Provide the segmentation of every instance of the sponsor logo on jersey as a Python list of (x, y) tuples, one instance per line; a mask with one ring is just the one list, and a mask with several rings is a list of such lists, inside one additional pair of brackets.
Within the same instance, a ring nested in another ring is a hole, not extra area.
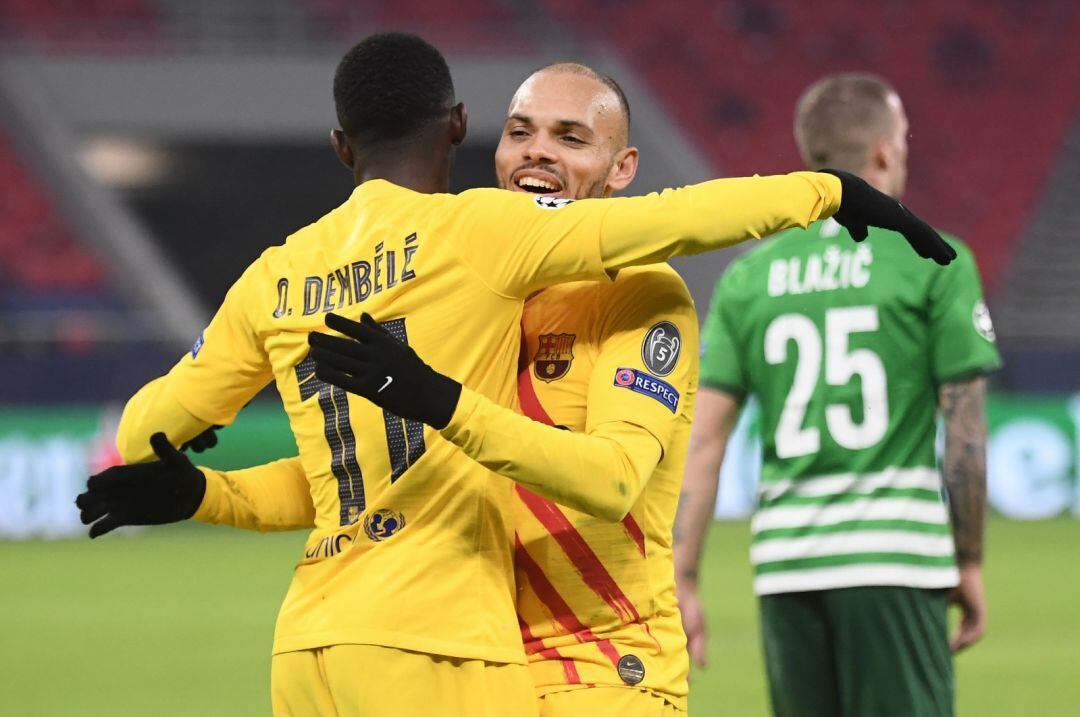
[(667, 376), (673, 371), (681, 352), (681, 335), (678, 329), (672, 322), (662, 321), (652, 326), (646, 335), (642, 347), (642, 359), (646, 368), (651, 372), (659, 376)]
[(406, 522), (403, 514), (389, 509), (379, 509), (366, 515), (363, 522), (364, 531), (371, 540), (378, 542), (386, 539), (398, 532), (404, 527)]
[(622, 387), (652, 398), (660, 402), (674, 414), (677, 410), (680, 394), (672, 385), (654, 376), (639, 370), (628, 368), (619, 368), (615, 374), (614, 383), (615, 387)]
[(635, 655), (629, 654), (621, 657), (617, 664), (617, 670), (620, 678), (628, 685), (637, 685), (644, 679), (645, 673), (645, 669), (641, 660)]
[(563, 208), (575, 200), (571, 198), (562, 198), (546, 196), (537, 196), (534, 201), (540, 208), (553, 210)]
[(305, 553), (305, 558), (310, 561), (316, 561), (335, 556), (340, 553), (352, 543), (353, 539), (352, 535), (343, 532), (334, 535), (324, 536), (313, 546), (306, 548)]
[(573, 361), (573, 346), (576, 339), (576, 334), (542, 334), (539, 338), (539, 348), (533, 363), (535, 377), (548, 383), (557, 380), (566, 375)]
[(197, 358), (198, 353), (200, 352), (205, 343), (204, 332), (202, 332), (195, 341), (192, 347), (191, 351), (192, 359)]
[(996, 340), (996, 333), (993, 326), (989, 310), (984, 300), (980, 298), (975, 304), (973, 311), (973, 321), (976, 331), (984, 338), (988, 341), (993, 342)]

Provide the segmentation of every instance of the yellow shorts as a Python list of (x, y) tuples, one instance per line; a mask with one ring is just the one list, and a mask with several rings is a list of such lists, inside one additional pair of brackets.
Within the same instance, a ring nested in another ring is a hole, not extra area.
[(274, 717), (369, 717), (380, 715), (401, 717), (537, 717), (536, 695), (527, 666), (450, 658), (380, 646), (350, 644), (276, 654), (272, 660), (271, 688)]
[(602, 686), (549, 693), (539, 698), (539, 717), (686, 717), (686, 712), (679, 709), (663, 698), (648, 691), (630, 687)]

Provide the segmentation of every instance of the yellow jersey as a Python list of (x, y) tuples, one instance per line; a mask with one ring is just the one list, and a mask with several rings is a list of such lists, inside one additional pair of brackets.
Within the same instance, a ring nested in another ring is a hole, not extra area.
[[(445, 434), (402, 419), (317, 380), (307, 356), (307, 334), (325, 328), (323, 315), (332, 310), (356, 320), (366, 310), (434, 367), (468, 387), (459, 406), (463, 421), (485, 401), (502, 406), (517, 406), (515, 373), (523, 298), (550, 284), (573, 280), (607, 280), (609, 272), (673, 255), (717, 248), (831, 215), (840, 203), (840, 182), (830, 175), (799, 173), (786, 176), (716, 181), (644, 197), (572, 202), (484, 188), (449, 196), (420, 194), (377, 179), (360, 185), (343, 205), (266, 252), (238, 279), (203, 335), (168, 375), (131, 399), (121, 423), (117, 442), (126, 460), (145, 460), (148, 434), (164, 429), (175, 443), (181, 440), (160, 417), (175, 417), (170, 401), (206, 424), (227, 424), (268, 381), (275, 381), (295, 436), (314, 509), (314, 526), (276, 623), (275, 653), (344, 643), (379, 644), (428, 653), (499, 662), (524, 662), (513, 600), (512, 484), (458, 451)], [(467, 430), (458, 440), (476, 440)]]
[(546, 289), (526, 303), (522, 325), (524, 344), (519, 373), (519, 393), (523, 412), (535, 419), (581, 432), (609, 421), (631, 422), (648, 430), (662, 444), (663, 456), (626, 516), (619, 522), (606, 521), (554, 503), (518, 485), (514, 498), (515, 558), (518, 615), (534, 681), (541, 694), (591, 685), (630, 685), (649, 690), (685, 709), (689, 663), (675, 594), (672, 529), (682, 478), (697, 383), (698, 329), (693, 303), (683, 281), (669, 266), (664, 264), (621, 271), (614, 283), (579, 282)]

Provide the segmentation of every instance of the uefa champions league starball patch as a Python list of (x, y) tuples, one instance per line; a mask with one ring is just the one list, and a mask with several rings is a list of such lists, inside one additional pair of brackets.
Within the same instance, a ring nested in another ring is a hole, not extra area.
[(571, 198), (564, 198), (544, 196), (537, 196), (534, 201), (540, 208), (553, 210), (563, 208), (575, 200)]
[(995, 342), (996, 338), (996, 333), (991, 318), (989, 310), (984, 300), (980, 299), (975, 304), (973, 310), (973, 323), (977, 332), (985, 339), (990, 342)]

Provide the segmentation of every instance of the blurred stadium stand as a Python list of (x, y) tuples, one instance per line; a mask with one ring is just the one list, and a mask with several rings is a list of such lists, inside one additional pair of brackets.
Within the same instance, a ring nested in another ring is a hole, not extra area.
[(0, 367), (5, 383), (2, 393), (5, 402), (34, 403), (44, 400), (91, 401), (110, 397), (127, 388), (129, 376), (153, 376), (155, 342), (149, 346), (150, 352), (135, 352), (147, 338), (140, 333), (132, 308), (111, 282), (103, 262), (92, 246), (80, 241), (48, 195), (48, 191), (14, 149), (8, 136), (0, 136), (0, 232)]
[(1080, 4), (1069, 0), (883, 0), (854, 3), (782, 3), (759, 0), (652, 2), (645, 0), (581, 3), (570, 0), (543, 0), (557, 18), (617, 47), (725, 174), (773, 173), (797, 166), (800, 161), (791, 137), (792, 109), (803, 88), (824, 73), (859, 69), (887, 76), (903, 96), (911, 123), (911, 158), (907, 200), (937, 226), (959, 235), (975, 248), (1008, 365), (997, 381), (1016, 390), (1080, 389), (1080, 297), (1075, 280), (1080, 268), (1080, 242), (1076, 242), (1078, 212), (1074, 198), (1080, 185), (1080, 127), (1076, 127), (1080, 95)]
[(104, 271), (98, 258), (80, 243), (73, 241), (68, 229), (57, 215), (45, 188), (31, 174), (16, 153), (7, 137), (0, 135), (0, 183), (6, 188), (0, 203), (0, 255), (3, 259), (4, 274), (2, 282), (9, 293), (4, 303), (16, 302), (27, 307), (44, 306), (68, 306), (79, 308), (87, 302), (95, 303), (105, 290)]
[(1058, 0), (958, 0), (944, 4), (935, 0), (884, 0), (856, 3), (779, 3), (762, 0), (655, 2), (645, 0), (581, 3), (571, 0), (543, 0), (566, 23), (592, 31), (598, 39), (617, 38), (619, 48), (727, 174), (784, 172), (801, 161), (790, 138), (794, 104), (804, 88), (822, 74), (856, 68), (887, 76), (903, 96), (911, 121), (911, 179), (907, 199), (938, 225), (962, 236), (976, 248), (987, 285), (994, 290), (1003, 276), (1080, 101), (1080, 54), (1068, 51), (1080, 42), (1080, 3)]
[[(1008, 364), (998, 386), (1019, 390), (1077, 389), (1080, 341), (1079, 243), (1075, 241), (1080, 170), (1080, 52), (1080, 5), (1066, 0), (882, 0), (854, 3), (707, 2), (462, 0), (453, 4), (431, 0), (85, 0), (0, 0), (0, 108), (13, 108), (0, 127), (0, 268), (4, 375), (17, 377), (0, 390), (0, 402), (120, 399), (179, 355), (233, 279), (260, 251), (340, 201), (350, 186), (324, 143), (333, 120), (329, 89), (333, 64), (346, 45), (377, 29), (404, 28), (424, 34), (449, 53), (462, 97), (470, 103), (471, 142), (458, 159), (457, 188), (491, 183), (490, 158), (508, 96), (531, 67), (555, 59), (580, 58), (606, 68), (626, 84), (634, 107), (635, 134), (644, 154), (636, 192), (722, 175), (787, 171), (801, 165), (791, 137), (792, 108), (802, 89), (825, 72), (858, 69), (884, 74), (903, 94), (912, 123), (909, 201), (932, 222), (968, 240), (980, 260)], [(703, 311), (726, 257), (713, 256), (677, 263)]]
[(153, 3), (147, 0), (0, 0), (0, 39), (6, 46), (17, 45), (20, 49), (56, 52), (73, 52), (85, 48), (97, 52), (129, 53), (133, 50), (161, 47), (164, 39), (158, 25), (158, 16)]

